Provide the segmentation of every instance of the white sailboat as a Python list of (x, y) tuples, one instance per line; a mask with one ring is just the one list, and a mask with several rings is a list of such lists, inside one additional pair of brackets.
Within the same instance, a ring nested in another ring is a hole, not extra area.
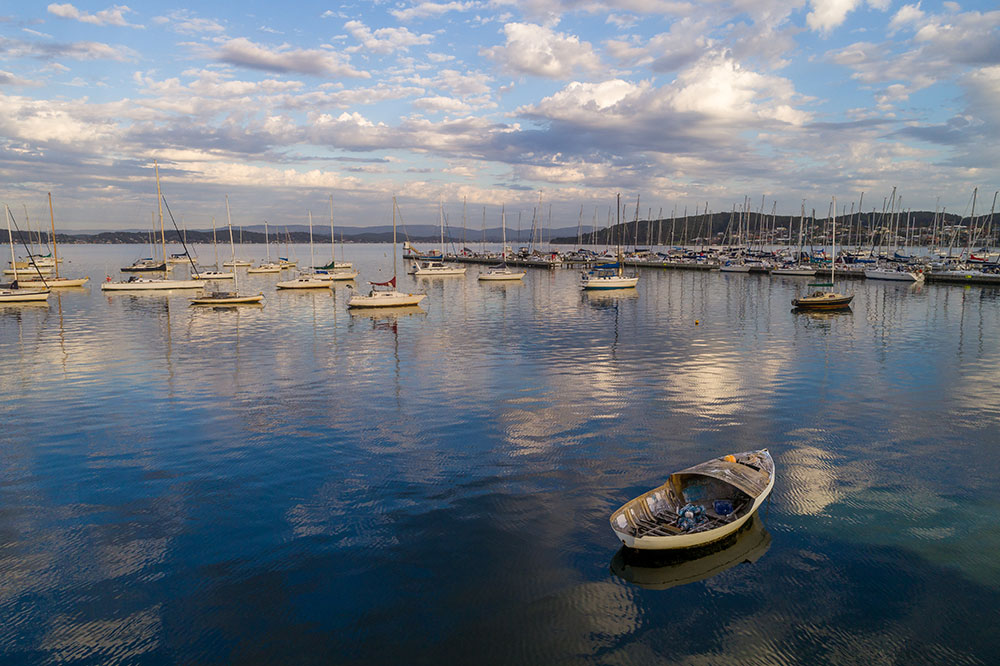
[(440, 236), (441, 248), (440, 252), (442, 260), (432, 259), (421, 259), (413, 262), (410, 273), (414, 275), (422, 277), (443, 276), (454, 276), (465, 275), (467, 267), (445, 263), (443, 259), (445, 255), (444, 230), (443, 203), (439, 202)]
[[(279, 256), (277, 264), (282, 268), (280, 269), (285, 270), (293, 268), (297, 266), (297, 260), (290, 259), (287, 257), (283, 257)], [(285, 228), (285, 254), (290, 256), (290, 238), (287, 226)]]
[[(596, 265), (593, 269), (582, 274), (582, 290), (604, 290), (630, 288), (636, 287), (639, 278), (637, 274), (630, 276), (624, 275), (624, 265), (621, 241), (621, 229), (618, 229), (618, 237), (617, 260), (615, 264)], [(620, 194), (617, 195), (618, 223), (620, 227)]]
[[(141, 278), (132, 275), (127, 281), (112, 282), (110, 276), (101, 286), (102, 291), (166, 290), (177, 289), (200, 289), (206, 286), (206, 281), (196, 279), (180, 280), (164, 278)], [(154, 159), (154, 170), (156, 178), (160, 227), (161, 233), (161, 245), (164, 259), (166, 263), (166, 250), (164, 225), (162, 205), (163, 201), (158, 174), (158, 164)]]
[[(312, 273), (299, 273), (293, 280), (280, 281), (275, 285), (279, 289), (322, 289), (329, 288), (331, 283), (328, 278)], [(310, 249), (310, 266), (314, 265), (314, 247), (313, 242), (312, 219), (311, 211), (310, 210), (308, 215), (309, 225)]]
[[(426, 294), (403, 293), (396, 290), (397, 279), (396, 270), (396, 200), (393, 196), (393, 276), (391, 280), (382, 283), (370, 282), (371, 290), (365, 295), (359, 293), (353, 294), (346, 305), (350, 308), (366, 308), (412, 306), (417, 305), (425, 298)], [(387, 287), (387, 289), (379, 289), (375, 287)]]
[(54, 226), (54, 213), (52, 203), (51, 193), (48, 193), (50, 212), (52, 253), (51, 264), (54, 269), (54, 276), (42, 279), (40, 275), (38, 279), (32, 278), (25, 280), (19, 280), (19, 285), (23, 287), (32, 288), (44, 288), (49, 289), (56, 288), (79, 287), (84, 285), (89, 279), (89, 277), (76, 278), (60, 277), (59, 272), (59, 263), (57, 245)]
[(850, 304), (853, 299), (853, 294), (843, 294), (832, 290), (835, 284), (835, 268), (837, 256), (836, 245), (836, 200), (833, 196), (832, 215), (832, 244), (831, 261), (830, 284), (813, 284), (809, 286), (826, 286), (831, 287), (829, 291), (818, 290), (807, 296), (792, 299), (792, 304), (795, 308), (803, 310), (833, 310), (849, 308)]
[[(222, 264), (224, 268), (250, 267), (254, 264), (251, 261), (243, 259), (238, 259), (234, 258), (229, 261), (227, 261)], [(241, 225), (240, 232), (241, 254), (244, 248), (243, 239), (243, 228)]]
[(924, 275), (922, 270), (911, 270), (903, 266), (897, 267), (886, 265), (882, 265), (874, 268), (866, 268), (864, 272), (866, 279), (911, 282), (920, 282), (924, 280)]
[(10, 214), (9, 207), (5, 205), (9, 242), (11, 251), (12, 265), (14, 272), (14, 279), (11, 284), (0, 287), (0, 303), (10, 303), (33, 302), (47, 301), (50, 291), (47, 289), (40, 290), (22, 289), (18, 282), (13, 239), (11, 229)]
[(352, 280), (356, 278), (358, 273), (353, 267), (351, 262), (337, 262), (335, 255), (335, 236), (333, 206), (332, 194), (330, 197), (330, 221), (331, 243), (331, 262), (325, 266), (315, 267), (314, 272), (315, 275), (324, 277), (330, 281), (339, 281)]
[[(234, 305), (259, 304), (263, 299), (262, 291), (251, 295), (239, 295), (238, 280), (234, 272), (234, 290), (230, 292), (223, 292), (217, 291), (190, 300), (192, 305)], [(232, 232), (228, 195), (226, 195), (227, 219), (231, 250), (231, 257), (235, 262), (235, 249)], [(213, 233), (214, 231), (214, 217), (213, 219)]]
[(505, 207), (502, 205), (502, 242), (501, 263), (490, 267), (486, 271), (479, 274), (478, 280), (483, 281), (508, 281), (521, 280), (527, 273), (522, 270), (513, 270), (508, 267), (506, 263), (506, 249), (507, 251), (505, 228)]
[(265, 231), (266, 263), (248, 269), (248, 273), (255, 274), (263, 274), (280, 273), (282, 266), (276, 263), (271, 263), (270, 258), (268, 232), (268, 227), (266, 219), (264, 222)]
[(219, 261), (217, 243), (215, 219), (213, 215), (212, 219), (213, 241), (213, 245), (215, 257), (214, 270), (199, 270), (192, 274), (192, 277), (196, 279), (215, 280), (224, 280), (235, 279), (235, 271), (219, 271)]

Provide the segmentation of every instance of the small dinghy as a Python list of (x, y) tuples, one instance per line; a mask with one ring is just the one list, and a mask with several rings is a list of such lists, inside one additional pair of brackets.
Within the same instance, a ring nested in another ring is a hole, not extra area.
[(631, 500), (613, 513), (610, 519), (612, 529), (626, 547), (641, 550), (665, 550), (697, 547), (722, 539), (740, 529), (754, 513), (771, 492), (774, 482), (774, 463), (767, 449), (729, 455), (702, 463), (672, 474), (664, 484)]

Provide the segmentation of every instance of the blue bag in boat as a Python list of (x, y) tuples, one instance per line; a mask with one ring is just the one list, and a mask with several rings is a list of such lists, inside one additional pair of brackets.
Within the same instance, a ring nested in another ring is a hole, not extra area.
[(717, 515), (722, 516), (727, 516), (733, 513), (734, 509), (731, 500), (714, 500), (714, 510)]

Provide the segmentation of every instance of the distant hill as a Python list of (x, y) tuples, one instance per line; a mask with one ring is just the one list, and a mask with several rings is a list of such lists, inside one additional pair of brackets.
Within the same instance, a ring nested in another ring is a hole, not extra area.
[[(739, 214), (733, 216), (729, 211), (683, 217), (632, 221), (592, 231), (585, 231), (583, 235), (584, 244), (610, 245), (621, 241), (622, 245), (633, 246), (683, 244), (708, 239), (718, 243), (727, 232), (735, 236)], [(759, 238), (762, 227), (769, 232), (763, 235), (768, 238), (788, 237), (797, 238), (800, 221), (799, 215), (777, 215), (749, 213), (749, 222), (744, 222), (754, 238)], [(866, 234), (870, 229), (887, 227), (891, 224), (889, 215), (864, 213), (837, 217), (837, 235), (839, 239), (852, 230), (856, 233), (859, 228)], [(900, 235), (905, 231), (908, 216), (911, 228), (929, 230), (934, 222), (935, 213), (930, 211), (899, 212), (898, 226)], [(815, 218), (806, 216), (805, 221), (805, 233), (808, 238), (814, 236), (817, 240), (829, 231), (830, 218)], [(576, 245), (578, 233), (574, 227), (571, 234), (556, 235), (550, 240), (553, 244)], [(948, 213), (937, 225), (969, 225), (969, 219)], [(975, 225), (981, 227), (986, 224), (989, 214), (976, 217)]]
[[(61, 244), (144, 244), (150, 242), (150, 231), (123, 230), (119, 231), (102, 231), (91, 233), (56, 233), (56, 241)], [(334, 227), (338, 242), (357, 243), (389, 243), (392, 239), (392, 226), (385, 225), (370, 227)], [(501, 228), (467, 229), (463, 238), (462, 230), (449, 229), (446, 233), (446, 243), (471, 245), (485, 241), (491, 243), (498, 243), (501, 239)], [(416, 244), (435, 245), (440, 243), (440, 228), (432, 225), (410, 225), (405, 228), (397, 228), (397, 241), (402, 242), (408, 240)], [(269, 226), (268, 239), (273, 242), (309, 243), (308, 227), (303, 225), (289, 225), (287, 235), (283, 226), (277, 231)], [(248, 244), (263, 244), (265, 240), (263, 225), (253, 225), (238, 231), (234, 228), (234, 240)], [(212, 243), (212, 230), (199, 230), (186, 231), (187, 243), (198, 244)], [(519, 237), (516, 230), (507, 229), (507, 243), (513, 245), (527, 245), (530, 240), (530, 230), (522, 229)], [(314, 242), (330, 243), (329, 228), (314, 226), (313, 233)], [(553, 236), (572, 232), (575, 240), (576, 228), (545, 229), (542, 237), (548, 243)], [(176, 244), (180, 242), (180, 235), (174, 230), (167, 230), (165, 234), (167, 243)], [(219, 243), (228, 243), (228, 231), (220, 229), (215, 232)], [(49, 233), (43, 231), (40, 235), (43, 243), (48, 243)], [(32, 231), (32, 238), (38, 238), (38, 234)], [(154, 243), (159, 238), (157, 233)]]

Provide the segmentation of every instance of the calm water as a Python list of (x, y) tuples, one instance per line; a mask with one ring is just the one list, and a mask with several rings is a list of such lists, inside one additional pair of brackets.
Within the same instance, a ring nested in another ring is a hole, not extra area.
[[(0, 307), (0, 662), (11, 663), (645, 664), (650, 663), (994, 663), (1000, 648), (996, 627), (1000, 597), (1000, 398), (1000, 289), (844, 282), (856, 295), (852, 313), (814, 317), (790, 313), (790, 302), (807, 280), (647, 270), (634, 294), (581, 294), (576, 270), (530, 271), (523, 284), (481, 286), (474, 277), (400, 281), (428, 292), (422, 314), (372, 315), (347, 312), (348, 288), (308, 293), (274, 292), (275, 276), (251, 276), (240, 285), (267, 294), (264, 307), (232, 310), (188, 308), (187, 295), (101, 294), (100, 279), (147, 251), (123, 246), (68, 246), (63, 274), (90, 274), (91, 287), (54, 294), (48, 307)], [(702, 562), (625, 562), (607, 522), (610, 511), (678, 469), (724, 453), (767, 446), (775, 457), (779, 480), (754, 529)], [(386, 279), (388, 246), (347, 246), (364, 279)]]

